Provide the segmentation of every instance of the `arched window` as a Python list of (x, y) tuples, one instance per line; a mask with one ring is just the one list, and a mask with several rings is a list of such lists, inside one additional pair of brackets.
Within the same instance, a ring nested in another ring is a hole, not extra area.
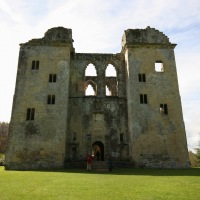
[(86, 68), (85, 71), (85, 76), (97, 76), (97, 74), (96, 69), (94, 65), (90, 63)]
[(109, 64), (106, 69), (106, 75), (105, 73), (106, 77), (116, 77), (117, 75), (115, 67), (113, 65)]
[(114, 66), (110, 64), (108, 64), (108, 65), (105, 72), (105, 84), (106, 96), (118, 96), (118, 83), (116, 70)]
[(86, 89), (85, 91), (85, 95), (88, 96), (95, 96), (96, 95), (94, 90), (91, 84), (89, 84)]

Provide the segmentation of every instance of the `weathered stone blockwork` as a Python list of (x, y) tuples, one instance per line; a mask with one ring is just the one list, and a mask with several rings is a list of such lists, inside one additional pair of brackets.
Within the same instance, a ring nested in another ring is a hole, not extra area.
[[(159, 31), (149, 27), (145, 29), (129, 29), (125, 31), (122, 40), (122, 52), (117, 54), (96, 54), (76, 53), (73, 47), (72, 30), (61, 27), (57, 27), (47, 31), (43, 38), (31, 40), (21, 45), (19, 56), (18, 69), (9, 135), (9, 146), (6, 156), (6, 169), (15, 169), (63, 168), (73, 162), (80, 163), (84, 161), (87, 153), (93, 153), (94, 159), (98, 159), (96, 152), (100, 152), (100, 161), (111, 159), (120, 166), (127, 166), (161, 168), (189, 168), (185, 129), (183, 120), (174, 53), (175, 44), (170, 43), (169, 38)], [(116, 71), (117, 76), (106, 76), (105, 71), (110, 63)], [(96, 71), (96, 75), (86, 75), (86, 67), (92, 63)], [(89, 85), (94, 89), (94, 95), (86, 96), (86, 91)], [(106, 94), (106, 86), (110, 93)]]

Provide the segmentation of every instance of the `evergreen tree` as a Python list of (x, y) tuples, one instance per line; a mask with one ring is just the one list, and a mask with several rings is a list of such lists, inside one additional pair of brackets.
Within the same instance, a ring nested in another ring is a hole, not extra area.
[[(196, 162), (200, 165), (200, 142), (199, 140), (199, 144), (198, 147), (194, 150), (196, 150), (196, 155), (195, 153), (196, 158)], [(200, 133), (199, 134), (200, 136)]]

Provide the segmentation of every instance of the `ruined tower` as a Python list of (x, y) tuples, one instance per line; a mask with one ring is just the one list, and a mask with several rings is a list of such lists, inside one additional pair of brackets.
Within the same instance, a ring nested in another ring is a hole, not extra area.
[[(185, 168), (189, 166), (188, 159), (187, 144), (179, 91), (174, 52), (175, 44), (170, 43), (169, 39), (161, 32), (153, 28), (139, 29), (129, 29), (125, 31), (122, 40), (122, 52), (115, 54), (100, 54), (76, 53), (73, 47), (72, 30), (61, 27), (57, 27), (47, 31), (43, 38), (30, 40), (29, 42), (20, 45), (20, 49), (16, 84), (9, 135), (9, 146), (6, 156), (6, 169), (25, 169), (58, 168), (66, 166), (70, 163), (85, 163), (86, 153), (91, 153), (96, 160), (97, 151), (100, 155), (99, 160), (106, 161), (111, 158), (116, 165), (135, 167), (168, 168)], [(89, 86), (93, 92), (88, 94)], [(95, 72), (91, 75), (90, 67)], [(111, 74), (107, 73), (111, 68)]]

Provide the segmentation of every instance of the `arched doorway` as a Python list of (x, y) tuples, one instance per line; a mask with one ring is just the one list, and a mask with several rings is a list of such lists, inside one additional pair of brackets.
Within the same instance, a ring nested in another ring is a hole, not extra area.
[(102, 142), (98, 141), (97, 141), (93, 143), (92, 148), (92, 153), (94, 156), (94, 160), (96, 160), (103, 161), (104, 159), (104, 144)]

